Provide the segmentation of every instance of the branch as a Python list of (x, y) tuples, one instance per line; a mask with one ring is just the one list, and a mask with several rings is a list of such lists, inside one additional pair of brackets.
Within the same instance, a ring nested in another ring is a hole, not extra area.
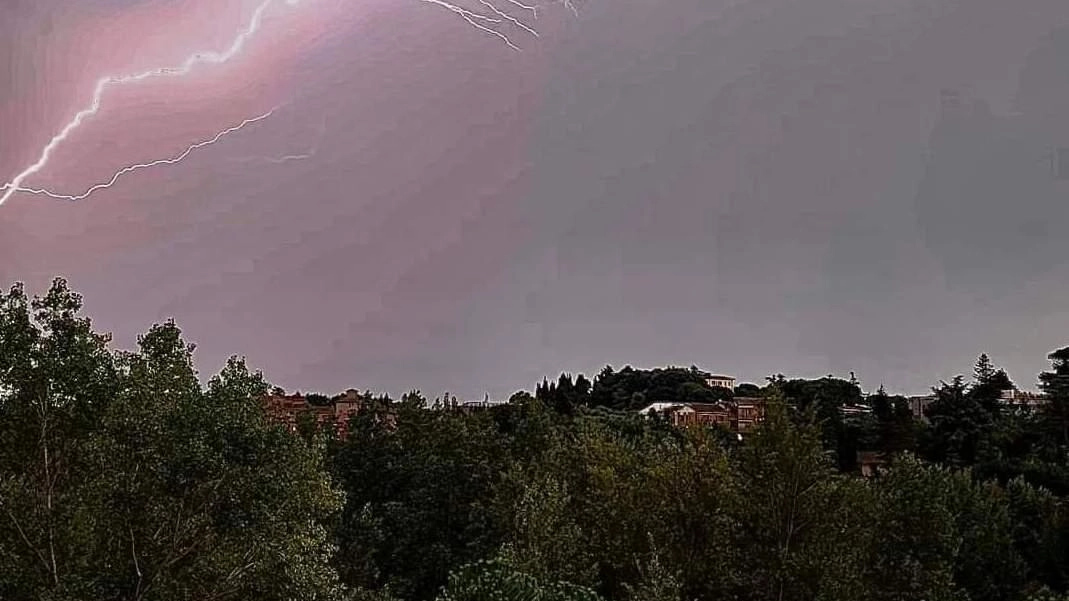
[[(194, 520), (199, 513), (195, 510), (191, 512), (189, 523), (184, 529), (183, 514), (185, 512), (186, 498), (182, 498), (179, 502), (173, 528), (170, 535), (171, 541), (168, 551), (163, 561), (151, 575), (142, 591), (142, 595), (146, 594), (154, 585), (159, 575), (187, 557), (210, 538), (210, 532), (196, 540), (192, 540), (188, 546), (182, 548), (180, 543), (187, 538), (195, 528)], [(225, 476), (213, 482), (209, 491), (209, 495), (216, 492), (225, 480)], [(153, 536), (154, 541), (160, 533), (164, 527), (162, 523)], [(211, 498), (201, 505), (203, 509), (207, 509), (211, 502)]]
[(131, 548), (131, 553), (136, 573), (138, 578), (136, 587), (135, 588), (135, 599), (140, 599), (142, 595), (141, 587), (143, 579), (143, 575), (137, 553), (136, 549), (134, 533), (133, 534), (132, 526), (128, 526), (128, 530), (130, 538)]
[(55, 586), (59, 584), (54, 540), (53, 509), (53, 496), (55, 482), (50, 471), (50, 464), (47, 421), (48, 392), (46, 383), (46, 389), (40, 397), (39, 407), (40, 421), (40, 441), (42, 449), (47, 515), (48, 544), (51, 561), (51, 573)]
[(40, 550), (35, 547), (28, 538), (23, 529), (14, 515), (6, 505), (4, 507), (5, 512), (14, 525), (20, 536), (20, 537), (25, 544), (41, 562), (43, 568), (48, 572), (49, 568), (48, 562)]

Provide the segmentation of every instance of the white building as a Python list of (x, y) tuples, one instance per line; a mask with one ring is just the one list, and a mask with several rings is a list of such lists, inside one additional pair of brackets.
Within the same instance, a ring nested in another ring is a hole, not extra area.
[(736, 386), (736, 379), (733, 377), (721, 375), (713, 375), (706, 379), (706, 383), (711, 387), (722, 387), (733, 391)]

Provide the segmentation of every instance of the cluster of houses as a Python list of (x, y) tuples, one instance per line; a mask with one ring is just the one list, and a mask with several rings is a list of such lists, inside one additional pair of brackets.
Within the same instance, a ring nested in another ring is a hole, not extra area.
[(652, 417), (656, 415), (666, 419), (676, 427), (685, 427), (695, 425), (710, 425), (723, 427), (740, 434), (752, 427), (763, 419), (765, 410), (764, 399), (755, 397), (737, 397), (732, 399), (709, 403), (682, 403), (662, 402), (654, 403), (642, 409), (638, 413)]
[[(740, 435), (763, 419), (765, 412), (764, 399), (756, 397), (736, 397), (711, 403), (691, 402), (655, 402), (640, 410), (639, 413), (651, 417), (658, 416), (667, 420), (675, 426), (684, 427), (695, 425), (711, 425), (725, 428)], [(706, 379), (706, 384), (712, 388), (721, 388), (732, 390), (736, 389), (736, 379), (730, 376), (712, 375)]]
[[(315, 395), (304, 395), (299, 392), (287, 395), (281, 390), (276, 390), (262, 399), (265, 411), (270, 419), (283, 425), (292, 432), (297, 432), (299, 422), (303, 416), (308, 416), (320, 427), (331, 426), (341, 439), (347, 437), (350, 419), (369, 400), (369, 395), (349, 388), (342, 394), (329, 399)], [(467, 413), (486, 409), (503, 403), (491, 401), (487, 398), (481, 401), (458, 401), (455, 396), (444, 404), (435, 406)], [(391, 410), (386, 415), (385, 420), (390, 421), (396, 417)]]
[[(288, 395), (278, 389), (263, 399), (264, 408), (270, 418), (296, 432), (302, 415), (308, 415), (319, 426), (333, 426), (341, 438), (346, 436), (351, 416), (355, 414), (368, 397), (354, 389), (350, 389), (331, 399), (321, 398), (319, 403), (311, 400), (316, 395), (306, 396), (299, 392)], [(643, 409), (638, 413), (649, 416), (655, 412), (680, 427), (699, 424), (720, 425), (741, 434), (764, 418), (764, 399), (753, 397), (737, 397), (732, 399), (709, 403), (681, 403), (667, 402), (655, 403)], [(459, 401), (454, 396), (443, 406), (464, 412), (471, 412), (486, 409), (499, 404), (487, 398), (481, 401)], [(712, 376), (706, 380), (710, 387), (734, 390), (736, 382), (734, 378), (727, 376)]]
[(309, 402), (308, 398), (299, 392), (288, 396), (278, 389), (263, 399), (264, 408), (269, 417), (287, 427), (292, 432), (296, 432), (300, 415), (310, 415), (318, 426), (334, 425), (339, 435), (344, 438), (347, 433), (350, 417), (356, 413), (365, 399), (357, 390), (351, 389), (323, 404)]
[[(675, 426), (710, 425), (725, 428), (741, 436), (765, 417), (764, 399), (759, 397), (734, 397), (712, 402), (655, 402), (640, 410), (640, 414), (651, 417), (656, 416), (666, 419)], [(367, 396), (353, 388), (329, 400), (322, 396), (317, 403), (300, 393), (289, 395), (278, 389), (263, 400), (268, 416), (296, 432), (301, 414), (309, 415), (319, 426), (332, 425), (341, 437), (346, 437), (350, 419), (367, 400)], [(1041, 394), (1011, 390), (1003, 393), (1003, 401), (1009, 404), (1032, 407), (1044, 402)], [(464, 412), (483, 410), (498, 404), (489, 400), (460, 402), (453, 397), (443, 406)], [(925, 410), (936, 398), (930, 395), (908, 397), (911, 411), (917, 419), (925, 420)], [(730, 376), (714, 375), (706, 379), (707, 386), (735, 390), (736, 380)], [(841, 408), (845, 416), (869, 413), (872, 409), (864, 404)]]

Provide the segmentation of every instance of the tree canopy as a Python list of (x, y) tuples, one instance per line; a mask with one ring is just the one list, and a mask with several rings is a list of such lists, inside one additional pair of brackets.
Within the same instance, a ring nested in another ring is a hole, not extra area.
[[(101, 600), (515, 601), (679, 601), (730, 599), (741, 601), (1064, 601), (1069, 585), (1069, 487), (1065, 407), (1069, 406), (1069, 349), (1055, 350), (1039, 379), (1047, 401), (1034, 410), (1005, 401), (1014, 383), (985, 354), (978, 358), (970, 381), (963, 376), (938, 384), (923, 419), (913, 414), (910, 401), (881, 389), (865, 395), (856, 379), (770, 377), (767, 386), (741, 385), (734, 391), (711, 388), (698, 368), (605, 369), (593, 379), (566, 373), (513, 395), (506, 404), (471, 408), (413, 391), (396, 400), (366, 391), (342, 430), (303, 418), (293, 432), (265, 411), (265, 394), (285, 394), (235, 356), (204, 382), (194, 368), (194, 347), (171, 320), (148, 328), (132, 351), (120, 351), (83, 316), (81, 298), (59, 279), (44, 296), (30, 298), (20, 285), (0, 295), (0, 473), (0, 599), (64, 601)], [(743, 435), (697, 424), (683, 428), (636, 412), (650, 402), (729, 399), (761, 395), (766, 417)], [(859, 463), (878, 458), (874, 477), (862, 477)], [(335, 403), (339, 397), (309, 393), (311, 405)]]
[(107, 336), (94, 332), (90, 320), (80, 315), (82, 300), (58, 279), (44, 297), (30, 299), (19, 285), (0, 297), (0, 426), (0, 550), (0, 599), (139, 599), (330, 598), (341, 592), (329, 563), (333, 553), (325, 523), (341, 499), (323, 469), (324, 454), (266, 422), (258, 403), (268, 387), (260, 374), (251, 372), (235, 357), (202, 389), (192, 363), (193, 346), (184, 342), (174, 322), (154, 326), (140, 338), (136, 352), (110, 351)]

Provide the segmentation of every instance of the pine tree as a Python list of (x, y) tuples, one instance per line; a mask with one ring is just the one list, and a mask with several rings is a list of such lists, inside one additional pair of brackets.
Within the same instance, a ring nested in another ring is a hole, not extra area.
[(1045, 393), (1047, 400), (1042, 412), (1043, 417), (1058, 445), (1064, 449), (1069, 448), (1069, 346), (1050, 353), (1047, 358), (1052, 362), (1053, 372), (1044, 372), (1039, 375), (1041, 390)]
[(1002, 396), (1003, 392), (1014, 389), (1014, 385), (1004, 370), (995, 367), (987, 354), (981, 354), (974, 367), (973, 381), (970, 387), (969, 393), (970, 397), (980, 403), (983, 408), (991, 413), (993, 417), (997, 417), (1002, 411)]

